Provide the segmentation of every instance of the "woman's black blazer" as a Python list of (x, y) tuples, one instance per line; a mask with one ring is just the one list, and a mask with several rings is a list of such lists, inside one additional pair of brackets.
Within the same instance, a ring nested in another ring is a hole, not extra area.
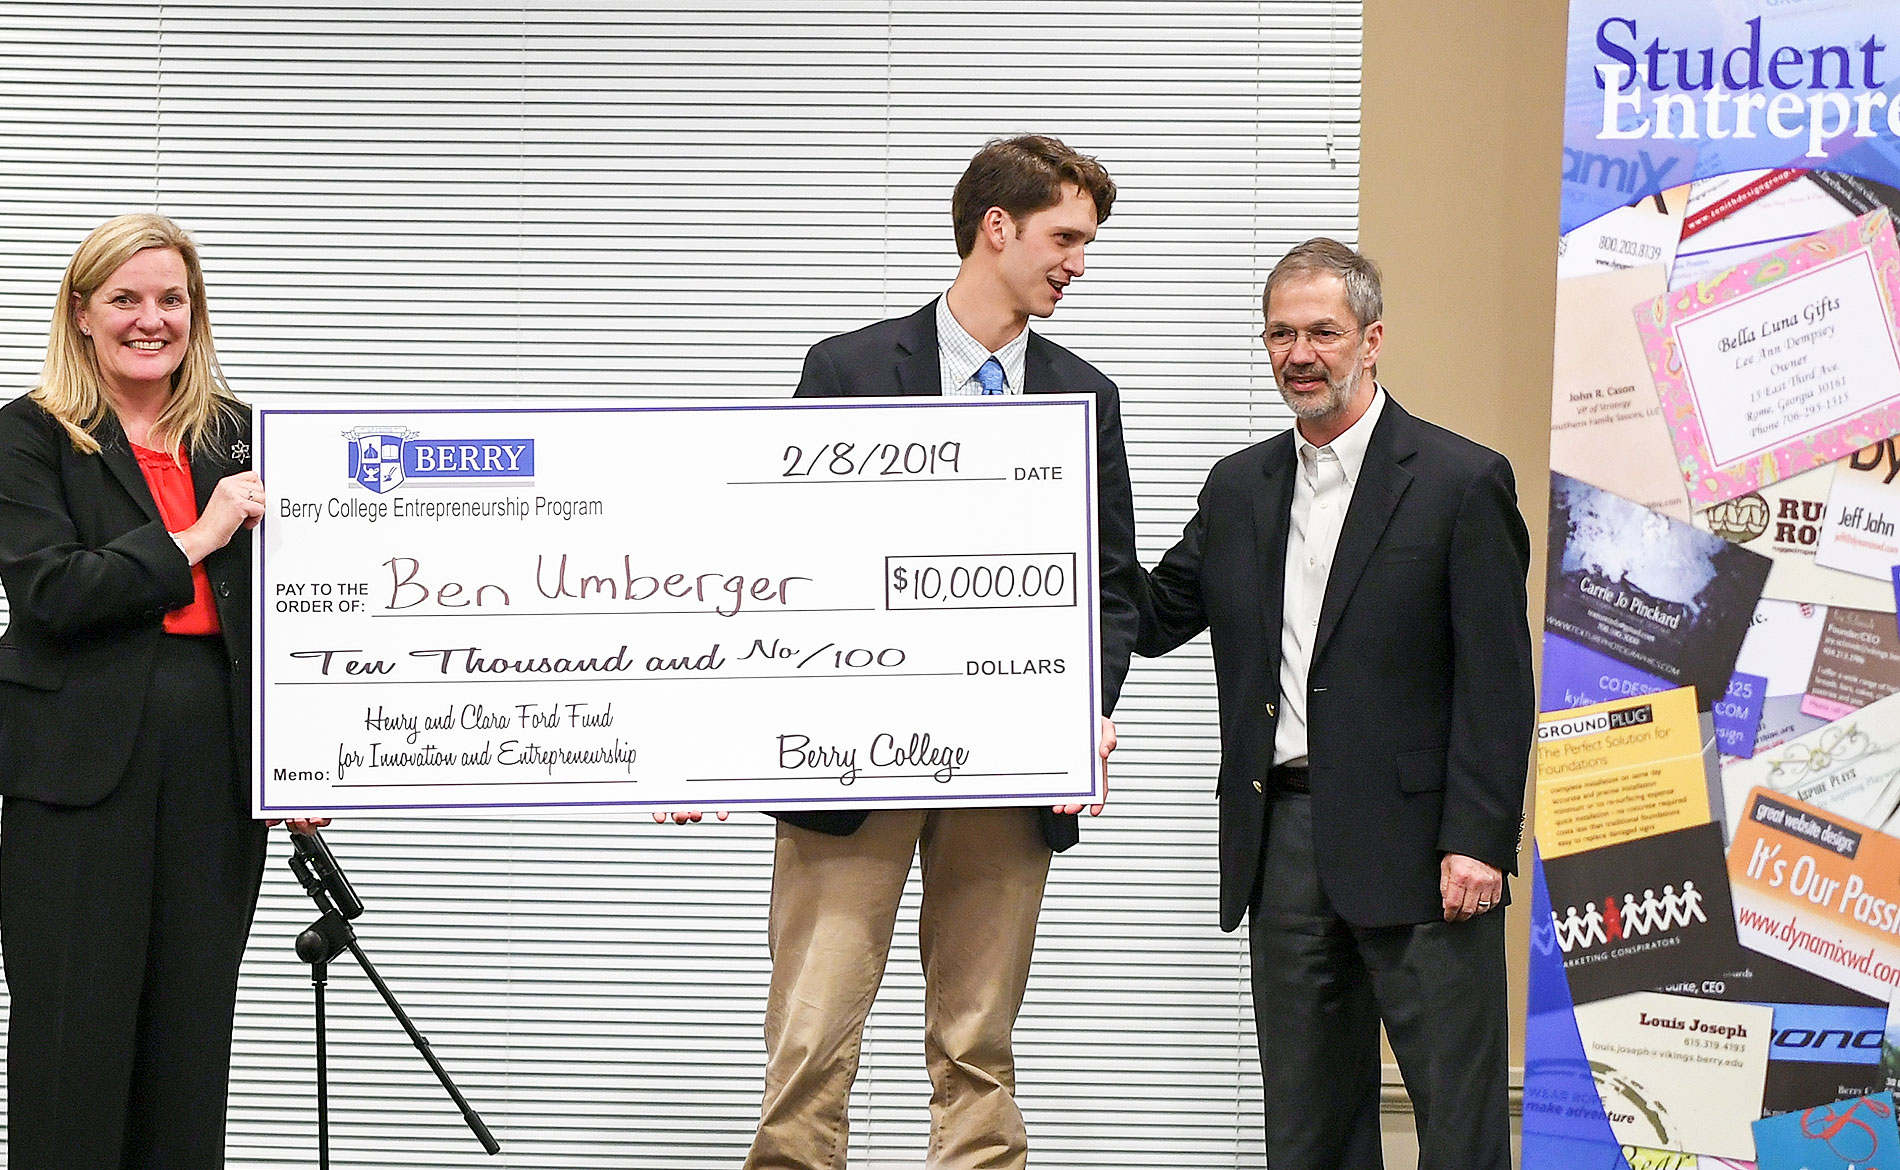
[[(85, 806), (103, 800), (121, 781), (133, 749), (166, 613), (191, 601), (194, 587), (187, 559), (169, 536), (128, 442), (114, 419), (100, 426), (98, 455), (77, 453), (62, 427), (33, 400), (23, 396), (0, 408), (0, 578), (9, 608), (9, 624), (0, 639), (0, 793), (58, 805)], [(240, 769), (249, 771), (251, 532), (240, 527), (227, 546), (205, 559), (230, 670), (232, 733)], [(200, 510), (220, 479), (252, 466), (250, 412), (243, 408), (222, 426), (215, 442), (189, 459)]]

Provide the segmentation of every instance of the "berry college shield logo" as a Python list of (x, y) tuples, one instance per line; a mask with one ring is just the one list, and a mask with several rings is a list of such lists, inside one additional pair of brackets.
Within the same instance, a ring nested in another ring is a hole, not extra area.
[(352, 479), (363, 487), (380, 494), (396, 487), (405, 480), (402, 453), (405, 439), (416, 437), (414, 433), (406, 430), (374, 432), (359, 430), (345, 433), (350, 441), (349, 472)]
[(474, 483), (496, 479), (531, 482), (535, 473), (535, 440), (524, 438), (421, 438), (418, 431), (381, 424), (343, 431), (349, 450), (349, 477), (356, 485), (382, 495), (411, 480)]

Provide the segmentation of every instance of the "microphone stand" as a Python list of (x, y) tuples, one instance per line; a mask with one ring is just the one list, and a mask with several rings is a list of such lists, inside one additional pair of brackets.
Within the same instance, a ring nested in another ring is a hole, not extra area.
[(322, 913), (320, 918), (296, 938), (295, 951), (311, 968), (315, 1007), (317, 1094), (319, 1158), (321, 1170), (329, 1170), (328, 1080), (325, 999), (328, 964), (346, 950), (351, 953), (463, 1116), (465, 1123), (490, 1156), (499, 1152), (500, 1145), (459, 1089), (363, 950), (350, 923), (365, 908), (319, 833), (290, 833), (293, 849), (288, 864)]

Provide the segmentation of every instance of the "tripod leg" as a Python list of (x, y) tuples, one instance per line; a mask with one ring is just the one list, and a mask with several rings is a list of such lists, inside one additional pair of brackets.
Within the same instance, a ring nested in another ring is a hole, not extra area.
[(465, 1122), (484, 1149), (491, 1156), (499, 1152), (500, 1146), (477, 1111), (468, 1102), (433, 1051), (429, 1043), (406, 1013), (359, 944), (352, 935), (347, 946), (419, 1053), (434, 1073), (439, 1082), (462, 1114)]
[(327, 1085), (327, 1033), (325, 1009), (325, 963), (314, 963), (312, 972), (315, 1002), (317, 1119), (320, 1170), (329, 1170), (329, 1107)]

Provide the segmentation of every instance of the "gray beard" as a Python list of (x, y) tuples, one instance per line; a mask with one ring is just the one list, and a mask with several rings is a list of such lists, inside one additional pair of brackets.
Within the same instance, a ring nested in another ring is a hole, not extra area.
[(1345, 409), (1356, 391), (1363, 370), (1356, 368), (1342, 381), (1327, 379), (1327, 392), (1316, 398), (1297, 399), (1275, 378), (1276, 386), (1290, 410), (1296, 418), (1305, 421), (1316, 421), (1332, 417)]

